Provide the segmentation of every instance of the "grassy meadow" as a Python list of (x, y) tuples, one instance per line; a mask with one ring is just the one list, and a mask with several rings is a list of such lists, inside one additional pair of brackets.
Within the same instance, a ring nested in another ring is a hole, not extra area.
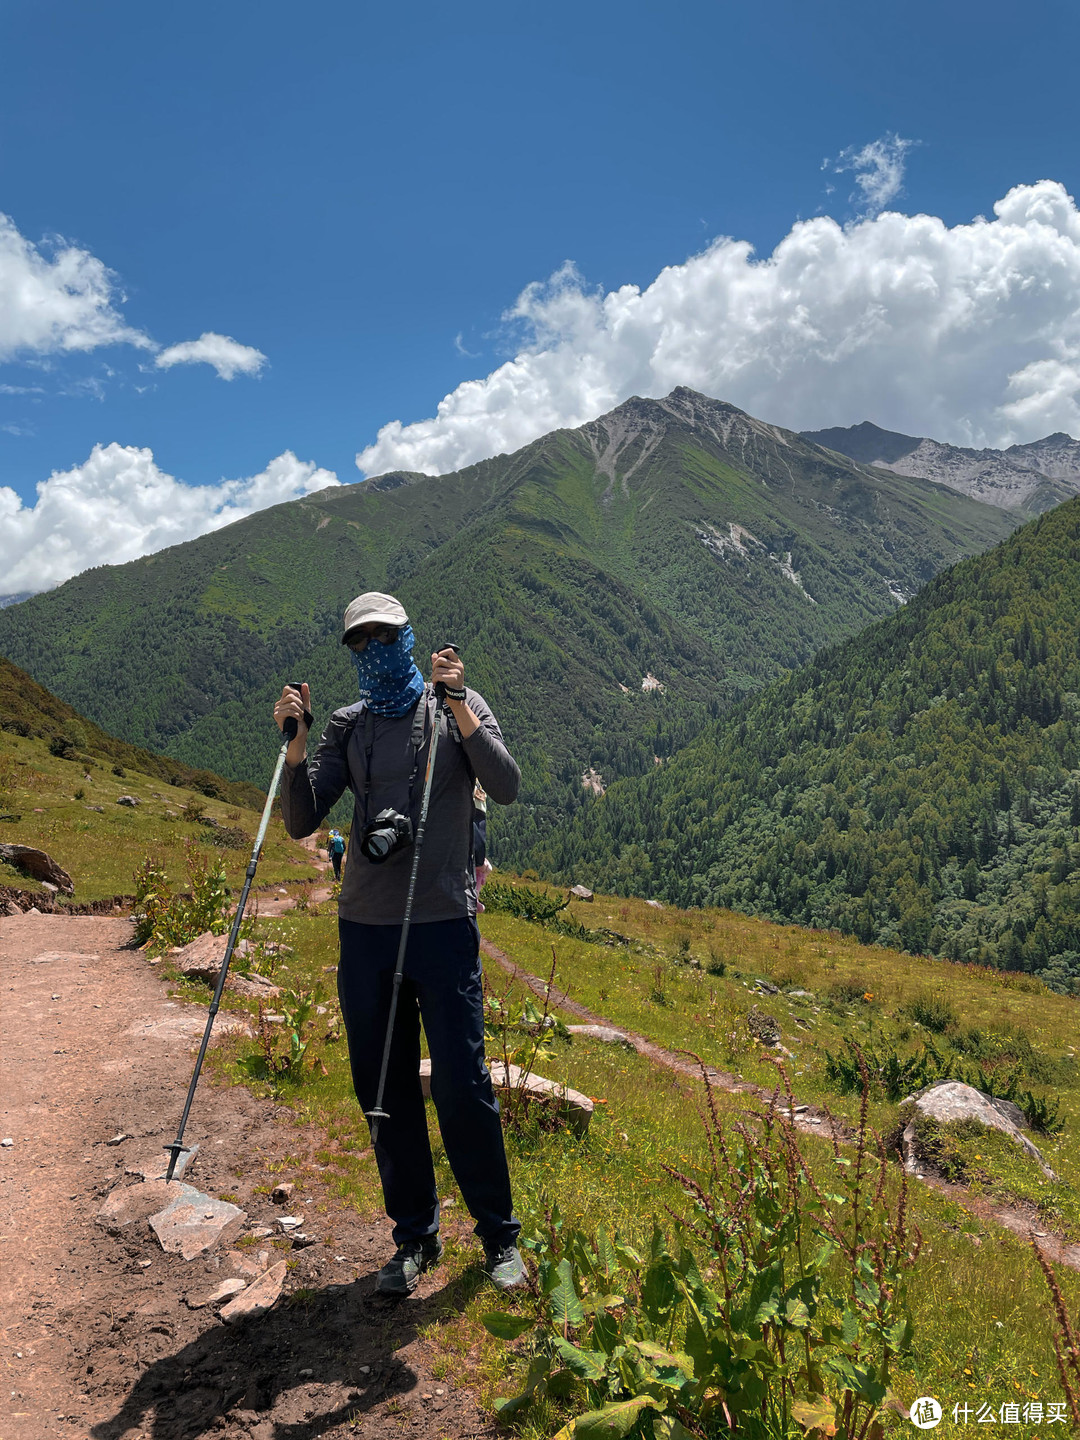
[[(186, 846), (193, 846), (204, 859), (221, 860), (230, 886), (237, 889), (242, 882), (261, 812), (204, 794), (82, 752), (69, 758), (52, 754), (44, 739), (0, 728), (0, 841), (43, 849), (73, 878), (73, 903), (82, 904), (134, 893), (133, 871), (149, 854), (159, 858), (176, 889), (185, 889)], [(261, 885), (309, 882), (318, 877), (309, 852), (286, 836), (279, 817), (271, 821), (256, 880)], [(44, 894), (38, 882), (0, 861), (0, 884)], [(133, 809), (116, 803), (120, 795), (130, 795), (140, 802)], [(267, 749), (267, 780), (273, 767), (275, 751)]]
[[(765, 1086), (776, 1084), (776, 1066), (747, 1032), (745, 1016), (754, 1003), (779, 1021), (795, 1098), (856, 1122), (860, 1097), (841, 1094), (828, 1081), (824, 1059), (853, 1037), (862, 1045), (910, 1050), (920, 1042), (911, 1009), (939, 1020), (946, 1005), (954, 1018), (933, 1039), (944, 1051), (951, 1032), (971, 1048), (973, 1031), (1005, 1037), (1034, 1070), (1055, 1077), (1038, 1088), (1060, 1098), (1061, 1133), (1033, 1136), (1059, 1180), (1048, 1182), (1009, 1140), (984, 1133), (951, 1139), (950, 1158), (974, 1199), (962, 1203), (916, 1183), (910, 1205), (924, 1241), (909, 1290), (915, 1326), (913, 1351), (893, 1380), (903, 1403), (928, 1392), (947, 1404), (1061, 1399), (1053, 1352), (1049, 1293), (1028, 1245), (979, 1213), (979, 1197), (1020, 1207), (1041, 1229), (1080, 1236), (1080, 1084), (1072, 1054), (1080, 1037), (1076, 1002), (1022, 979), (860, 945), (830, 933), (784, 927), (719, 911), (690, 913), (601, 896), (561, 914), (592, 929), (618, 931), (626, 944), (595, 944), (491, 909), (480, 918), (483, 934), (533, 974), (547, 976), (555, 952), (557, 985), (608, 1018)], [(586, 1138), (529, 1128), (507, 1134), (516, 1205), (527, 1233), (541, 1231), (554, 1208), (568, 1228), (618, 1230), (629, 1243), (644, 1244), (654, 1221), (688, 1213), (687, 1199), (664, 1165), (701, 1178), (707, 1166), (699, 1087), (626, 1049), (578, 1037), (555, 1042), (541, 1072), (584, 1092), (598, 1103)], [(363, 1214), (380, 1211), (379, 1190), (364, 1123), (352, 1095), (334, 992), (336, 926), (330, 904), (260, 924), (277, 981), (288, 991), (279, 1007), (291, 1019), (300, 991), (314, 993), (307, 1050), (298, 1071), (264, 1084), (294, 1108), (298, 1127), (317, 1122), (327, 1141), (308, 1146), (298, 1131), (294, 1180), (315, 1171)], [(521, 1345), (509, 1348), (486, 1333), (479, 1317), (497, 1307), (529, 1315), (532, 1298), (498, 1299), (479, 1281), (477, 1244), (456, 1238), (448, 1246), (444, 1272), (461, 1280), (447, 1291), (446, 1311), (430, 1328), (445, 1377), (478, 1385), (486, 1402), (514, 1392), (526, 1364)], [(250, 1069), (263, 1052), (285, 1059), (287, 1024), (267, 1026), (262, 1040), (228, 1042), (214, 1061), (221, 1077), (251, 1082)], [(514, 1420), (528, 1440), (555, 1433), (561, 1414), (548, 1399)], [(728, 1129), (763, 1107), (753, 1096), (715, 1093), (720, 1119)], [(810, 1135), (800, 1142), (812, 1172), (825, 1181), (834, 1165), (831, 1145)], [(872, 1124), (882, 1133), (895, 1126), (900, 1107), (876, 1095), (870, 1105)], [(511, 1004), (525, 996), (488, 960), (489, 988)], [(439, 1146), (433, 1112), (431, 1118), (441, 1195), (455, 1201), (457, 1190)], [(1060, 1281), (1072, 1314), (1080, 1311), (1080, 1276), (1063, 1268)], [(811, 992), (812, 998), (750, 993), (757, 979)], [(447, 1231), (469, 1218), (453, 1205), (444, 1212)], [(895, 1204), (900, 1174), (895, 1166), (887, 1189)]]
[[(1028, 1244), (979, 1214), (982, 1203), (1012, 1204), (1043, 1230), (1080, 1239), (1080, 1028), (1076, 1001), (1029, 979), (865, 946), (832, 933), (785, 927), (723, 911), (683, 911), (597, 895), (541, 926), (492, 907), (480, 918), (483, 935), (534, 975), (547, 976), (554, 956), (557, 984), (577, 1001), (613, 1021), (765, 1087), (776, 1084), (775, 1052), (762, 1051), (746, 1024), (754, 1005), (778, 1022), (795, 1099), (856, 1122), (860, 1097), (839, 1090), (828, 1064), (853, 1039), (869, 1053), (914, 1056), (926, 1046), (1006, 1078), (1019, 1076), (1028, 1092), (1058, 1106), (1061, 1131), (1032, 1136), (1058, 1179), (1049, 1181), (1008, 1140), (983, 1133), (944, 1137), (943, 1162), (967, 1188), (963, 1202), (914, 1185), (910, 1207), (924, 1239), (909, 1291), (915, 1327), (912, 1351), (893, 1379), (900, 1401), (935, 1393), (943, 1404), (1060, 1399), (1048, 1292)], [(687, 1196), (663, 1166), (703, 1178), (709, 1157), (699, 1111), (700, 1087), (623, 1048), (578, 1037), (555, 1040), (539, 1069), (598, 1102), (585, 1138), (528, 1125), (507, 1134), (516, 1205), (527, 1233), (541, 1233), (556, 1210), (567, 1227), (620, 1232), (627, 1243), (643, 1245), (653, 1225), (688, 1213)], [(288, 1176), (302, 1186), (317, 1175), (363, 1215), (382, 1210), (366, 1129), (352, 1094), (335, 993), (336, 923), (333, 904), (310, 904), (311, 858), (274, 823), (258, 874), (260, 884), (286, 885), (302, 903), (283, 918), (256, 920), (250, 963), (284, 987), (278, 1010), (255, 1039), (231, 1038), (212, 1053), (218, 1082), (239, 1082), (276, 1095), (295, 1112), (296, 1142)], [(238, 885), (250, 850), (213, 845), (218, 828), (254, 833), (258, 814), (135, 772), (54, 756), (40, 740), (0, 731), (0, 813), (21, 817), (0, 822), (0, 839), (41, 846), (74, 876), (77, 903), (131, 892), (133, 870), (155, 854), (180, 889), (187, 847), (223, 859), (231, 884)], [(510, 1346), (490, 1336), (479, 1317), (497, 1308), (529, 1315), (537, 1302), (526, 1294), (507, 1301), (482, 1283), (470, 1223), (459, 1202), (446, 1208), (445, 1310), (429, 1327), (441, 1376), (477, 1386), (486, 1404), (516, 1391), (526, 1364), (523, 1341)], [(513, 1420), (524, 1440), (553, 1435), (566, 1416), (556, 1401), (544, 1400)], [(751, 1095), (714, 1093), (719, 1116), (728, 1131), (763, 1106)], [(799, 1141), (812, 1173), (825, 1182), (835, 1165), (829, 1143), (809, 1136)], [(869, 1117), (881, 1134), (896, 1128), (899, 1103), (874, 1092)], [(490, 990), (513, 1008), (525, 995), (489, 960)], [(1061, 1285), (1072, 1314), (1080, 1313), (1080, 1275), (1061, 1269)], [(441, 1196), (457, 1199), (431, 1116)], [(177, 994), (207, 1002), (207, 988), (172, 976)], [(34, 883), (0, 866), (0, 882), (34, 890)], [(296, 1027), (305, 1048), (291, 1064), (289, 1035)], [(886, 1196), (895, 1203), (900, 1171), (894, 1166)], [(115, 804), (120, 793), (140, 798), (135, 810)], [(227, 1008), (251, 1008), (251, 1003), (227, 994)]]

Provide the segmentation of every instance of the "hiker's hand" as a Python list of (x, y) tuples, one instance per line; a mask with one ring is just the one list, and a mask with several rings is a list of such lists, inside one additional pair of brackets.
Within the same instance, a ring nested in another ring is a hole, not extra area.
[(306, 754), (306, 743), (309, 726), (306, 717), (310, 712), (310, 690), (308, 684), (303, 683), (298, 691), (290, 686), (286, 685), (274, 707), (274, 718), (279, 728), (283, 731), (287, 718), (295, 719), (297, 726), (297, 734), (290, 743), (286, 756), (287, 763), (291, 765), (299, 764)]
[(444, 682), (449, 690), (460, 690), (464, 688), (464, 665), (459, 655), (450, 648), (440, 652), (432, 652), (432, 684)]
[[(432, 654), (432, 684), (445, 683), (447, 690), (460, 692), (464, 690), (464, 663), (454, 650), (448, 648)], [(461, 736), (467, 739), (479, 726), (479, 721), (464, 699), (457, 699), (447, 692), (446, 701), (455, 719)]]

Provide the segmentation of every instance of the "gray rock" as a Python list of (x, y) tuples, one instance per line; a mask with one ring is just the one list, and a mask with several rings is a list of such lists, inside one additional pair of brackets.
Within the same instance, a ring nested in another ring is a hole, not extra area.
[[(1023, 1114), (1010, 1102), (996, 1099), (973, 1087), (957, 1081), (946, 1081), (932, 1086), (902, 1103), (913, 1102), (917, 1111), (942, 1124), (973, 1119), (986, 1127), (1006, 1134), (1034, 1160), (1049, 1179), (1057, 1178), (1045, 1163), (1039, 1150), (1022, 1132), (1015, 1119), (1017, 1114), (1023, 1122)], [(909, 1173), (915, 1173), (919, 1161), (916, 1154), (914, 1125), (909, 1122), (901, 1137), (905, 1166)]]
[(177, 1196), (163, 1209), (148, 1218), (163, 1250), (170, 1253), (179, 1253), (186, 1261), (206, 1253), (238, 1235), (246, 1221), (246, 1213), (237, 1206), (205, 1194), (189, 1186), (184, 1186), (189, 1193)]
[(199, 1193), (195, 1188), (176, 1180), (168, 1182), (161, 1178), (145, 1180), (139, 1184), (115, 1189), (96, 1214), (94, 1219), (111, 1233), (118, 1234), (147, 1219), (174, 1200)]
[(231, 1278), (223, 1281), (212, 1291), (197, 1299), (188, 1298), (186, 1302), (191, 1309), (203, 1308), (218, 1303), (223, 1300), (228, 1300), (247, 1288), (246, 1282), (238, 1278)]
[(295, 1186), (293, 1182), (284, 1182), (275, 1186), (271, 1194), (271, 1199), (274, 1203), (283, 1204), (289, 1200), (294, 1192)]
[(117, 797), (116, 803), (121, 806), (132, 808), (138, 806), (141, 802), (139, 798), (131, 795), (122, 795)]
[(267, 1270), (269, 1262), (269, 1250), (261, 1250), (255, 1255), (235, 1249), (228, 1251), (226, 1258), (235, 1275), (251, 1279), (256, 1278)]
[[(205, 932), (189, 944), (173, 952), (173, 962), (185, 977), (202, 980), (212, 985), (216, 984), (227, 945), (227, 936)], [(271, 999), (281, 994), (280, 988), (267, 978), (257, 974), (241, 975), (230, 969), (225, 988), (234, 993), (257, 999)], [(245, 955), (250, 948), (249, 941), (240, 940), (234, 950), (234, 959)]]
[(645, 902), (647, 906), (657, 909), (664, 909), (662, 902), (650, 899)]
[(42, 882), (48, 882), (67, 894), (74, 894), (74, 886), (71, 876), (44, 851), (25, 845), (0, 843), (0, 858), (32, 878)]
[(283, 1260), (273, 1266), (220, 1310), (220, 1317), (226, 1323), (235, 1323), (244, 1319), (261, 1317), (275, 1304), (281, 1293), (287, 1270), (287, 1263)]
[(747, 1014), (747, 1025), (753, 1037), (765, 1046), (775, 1046), (779, 1044), (781, 1039), (780, 1027), (776, 1019), (754, 1005)]
[(594, 898), (594, 893), (586, 887), (582, 885), (575, 885), (570, 888), (570, 895), (579, 900), (585, 902), (592, 902)]
[[(127, 1168), (126, 1173), (138, 1175), (145, 1180), (165, 1180), (170, 1158), (167, 1153), (160, 1158), (153, 1156), (136, 1162)], [(173, 1172), (173, 1180), (180, 1180), (196, 1159), (199, 1149), (199, 1143), (195, 1142), (186, 1150), (179, 1153)]]
[(610, 1044), (618, 1044), (632, 1050), (634, 1046), (625, 1033), (616, 1028), (592, 1024), (570, 1025), (566, 1027), (569, 1033), (573, 1036), (579, 1035), (591, 1039)]
[(779, 994), (779, 987), (766, 979), (757, 977), (753, 989), (759, 993), (772, 995)]
[(812, 1002), (816, 999), (815, 993), (802, 989), (794, 988), (788, 989), (785, 993), (788, 998), (799, 999), (805, 999)]
[[(588, 1129), (594, 1110), (594, 1104), (590, 1098), (571, 1088), (535, 1074), (526, 1075), (520, 1068), (512, 1064), (507, 1068), (503, 1062), (495, 1061), (488, 1066), (495, 1089), (523, 1089), (540, 1103), (551, 1107), (577, 1135), (584, 1135)], [(430, 1095), (431, 1079), (431, 1060), (422, 1060), (420, 1064), (421, 1089), (426, 1096)]]

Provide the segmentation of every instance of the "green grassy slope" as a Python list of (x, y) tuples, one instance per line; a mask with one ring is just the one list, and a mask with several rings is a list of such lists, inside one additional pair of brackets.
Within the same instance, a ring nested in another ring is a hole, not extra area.
[[(1027, 1242), (985, 1218), (982, 1203), (1017, 1205), (1043, 1230), (1074, 1236), (1080, 1227), (1080, 1089), (1074, 1052), (1080, 1042), (1075, 1001), (1048, 994), (1036, 980), (959, 967), (723, 912), (662, 910), (598, 895), (594, 904), (573, 905), (572, 920), (622, 932), (626, 945), (596, 945), (490, 910), (480, 917), (482, 933), (534, 974), (547, 976), (555, 948), (558, 984), (579, 1001), (670, 1045), (684, 1046), (761, 1085), (774, 1085), (777, 1072), (745, 1027), (747, 1011), (755, 1003), (778, 1019), (798, 1099), (828, 1106), (847, 1123), (857, 1121), (859, 1097), (839, 1093), (826, 1082), (826, 1056), (850, 1037), (865, 1045), (916, 1051), (922, 1033), (906, 1012), (915, 1001), (947, 991), (954, 1016), (936, 1042), (944, 1050), (998, 1037), (1044, 1078), (1034, 1088), (1059, 1097), (1067, 1125), (1058, 1137), (1032, 1136), (1061, 1178), (1056, 1184), (992, 1137), (950, 1136), (951, 1164), (962, 1168), (968, 1191), (947, 1198), (918, 1184), (911, 1189), (912, 1216), (925, 1242), (910, 1289), (916, 1330), (912, 1354), (899, 1365), (893, 1384), (905, 1405), (926, 1392), (953, 1400), (1060, 1399), (1051, 1341), (1050, 1297)], [(510, 1131), (507, 1142), (517, 1211), (529, 1233), (541, 1230), (555, 1205), (568, 1228), (617, 1230), (632, 1243), (646, 1242), (653, 1222), (687, 1210), (687, 1199), (663, 1165), (703, 1177), (709, 1161), (690, 1083), (623, 1049), (580, 1036), (557, 1044), (541, 1070), (598, 1101), (588, 1136)], [(298, 1082), (283, 1082), (276, 1093), (302, 1117), (327, 1128), (327, 1145), (313, 1156), (320, 1184), (328, 1180), (364, 1212), (378, 1213), (381, 1199), (365, 1126), (354, 1101), (327, 968), (337, 960), (334, 920), (329, 914), (271, 921), (264, 935), (294, 947), (274, 978), (292, 989), (320, 992), (331, 1017), (310, 1024), (311, 1055)], [(516, 1393), (505, 1372), (508, 1363), (524, 1370), (528, 1357), (492, 1342), (479, 1318), (494, 1307), (489, 1293), (470, 1284), (477, 1249), (454, 1232), (453, 1210), (447, 1209), (445, 1276), (453, 1308), (432, 1318), (426, 1334), (438, 1352), (438, 1374), (473, 1383), (483, 1376), (485, 1398)], [(729, 1136), (759, 1105), (751, 1096), (713, 1092)], [(807, 1135), (803, 1143), (809, 1165), (823, 1183), (836, 1173), (830, 1145)], [(258, 1053), (257, 1041), (234, 1040), (215, 1052), (212, 1063), (240, 1078), (235, 1059)], [(461, 1203), (430, 1114), (440, 1194)], [(550, 1436), (565, 1417), (540, 1409), (522, 1431), (528, 1437)], [(523, 995), (492, 962), (485, 962), (491, 992), (519, 1002)], [(899, 1107), (872, 1096), (874, 1126), (886, 1132), (898, 1119)], [(1067, 1270), (1061, 1276), (1071, 1313), (1080, 1297), (1080, 1277)], [(309, 1166), (299, 1145), (295, 1164), (283, 1177), (304, 1185)], [(759, 976), (782, 988), (779, 996), (750, 993)], [(284, 1025), (271, 1038), (280, 1052), (289, 1046)], [(528, 1314), (531, 1300), (505, 1302)], [(792, 988), (813, 991), (809, 999), (786, 994)]]
[[(75, 888), (70, 902), (79, 906), (135, 893), (134, 872), (149, 856), (156, 859), (177, 892), (190, 886), (189, 858), (194, 858), (214, 869), (219, 863), (235, 896), (242, 884), (260, 818), (259, 811), (227, 800), (208, 799), (202, 789), (172, 784), (158, 776), (95, 757), (89, 750), (56, 756), (43, 738), (0, 728), (0, 841), (45, 850), (71, 877)], [(256, 890), (265, 886), (303, 888), (320, 877), (309, 852), (286, 836), (279, 817), (271, 820), (257, 871)], [(12, 865), (0, 862), (0, 888), (32, 894), (36, 905), (49, 900), (42, 886)], [(135, 808), (117, 804), (120, 794), (136, 798)], [(54, 897), (62, 908), (70, 899), (62, 895)]]
[(547, 872), (633, 893), (650, 892), (679, 903), (719, 903), (775, 918), (837, 927), (866, 940), (1012, 968), (1033, 969), (1061, 987), (1080, 971), (1080, 503), (1075, 499), (1026, 526), (994, 551), (941, 574), (899, 613), (843, 645), (831, 648), (724, 719), (657, 773), (616, 786), (536, 850), (535, 864)]
[[(364, 588), (399, 593), (413, 618), (421, 664), (439, 640), (456, 640), (466, 657), (468, 678), (492, 704), (523, 763), (525, 808), (492, 828), (506, 858), (523, 855), (553, 821), (580, 803), (583, 771), (593, 766), (605, 780), (645, 773), (739, 696), (891, 609), (944, 565), (1007, 535), (1013, 519), (932, 484), (865, 470), (719, 402), (679, 390), (665, 401), (632, 401), (578, 431), (558, 431), (521, 450), (443, 477), (390, 476), (279, 506), (207, 536), (128, 565), (95, 570), (0, 614), (0, 648), (95, 720), (135, 742), (258, 784), (271, 701), (287, 678), (311, 682), (317, 720), (354, 695), (355, 677), (337, 638), (343, 605)], [(649, 674), (665, 688), (642, 692)]]
[(4, 657), (0, 655), (0, 730), (43, 741), (51, 755), (69, 760), (71, 764), (102, 762), (136, 770), (141, 775), (236, 805), (261, 806), (264, 796), (254, 785), (228, 780), (210, 771), (196, 769), (170, 757), (150, 752), (111, 735), (53, 694)]

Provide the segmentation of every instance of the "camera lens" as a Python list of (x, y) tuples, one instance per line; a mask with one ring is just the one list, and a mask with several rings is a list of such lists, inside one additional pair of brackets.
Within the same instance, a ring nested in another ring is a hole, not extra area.
[(374, 832), (367, 837), (366, 844), (366, 852), (371, 860), (384, 860), (393, 847), (396, 837), (393, 831), (383, 829)]

